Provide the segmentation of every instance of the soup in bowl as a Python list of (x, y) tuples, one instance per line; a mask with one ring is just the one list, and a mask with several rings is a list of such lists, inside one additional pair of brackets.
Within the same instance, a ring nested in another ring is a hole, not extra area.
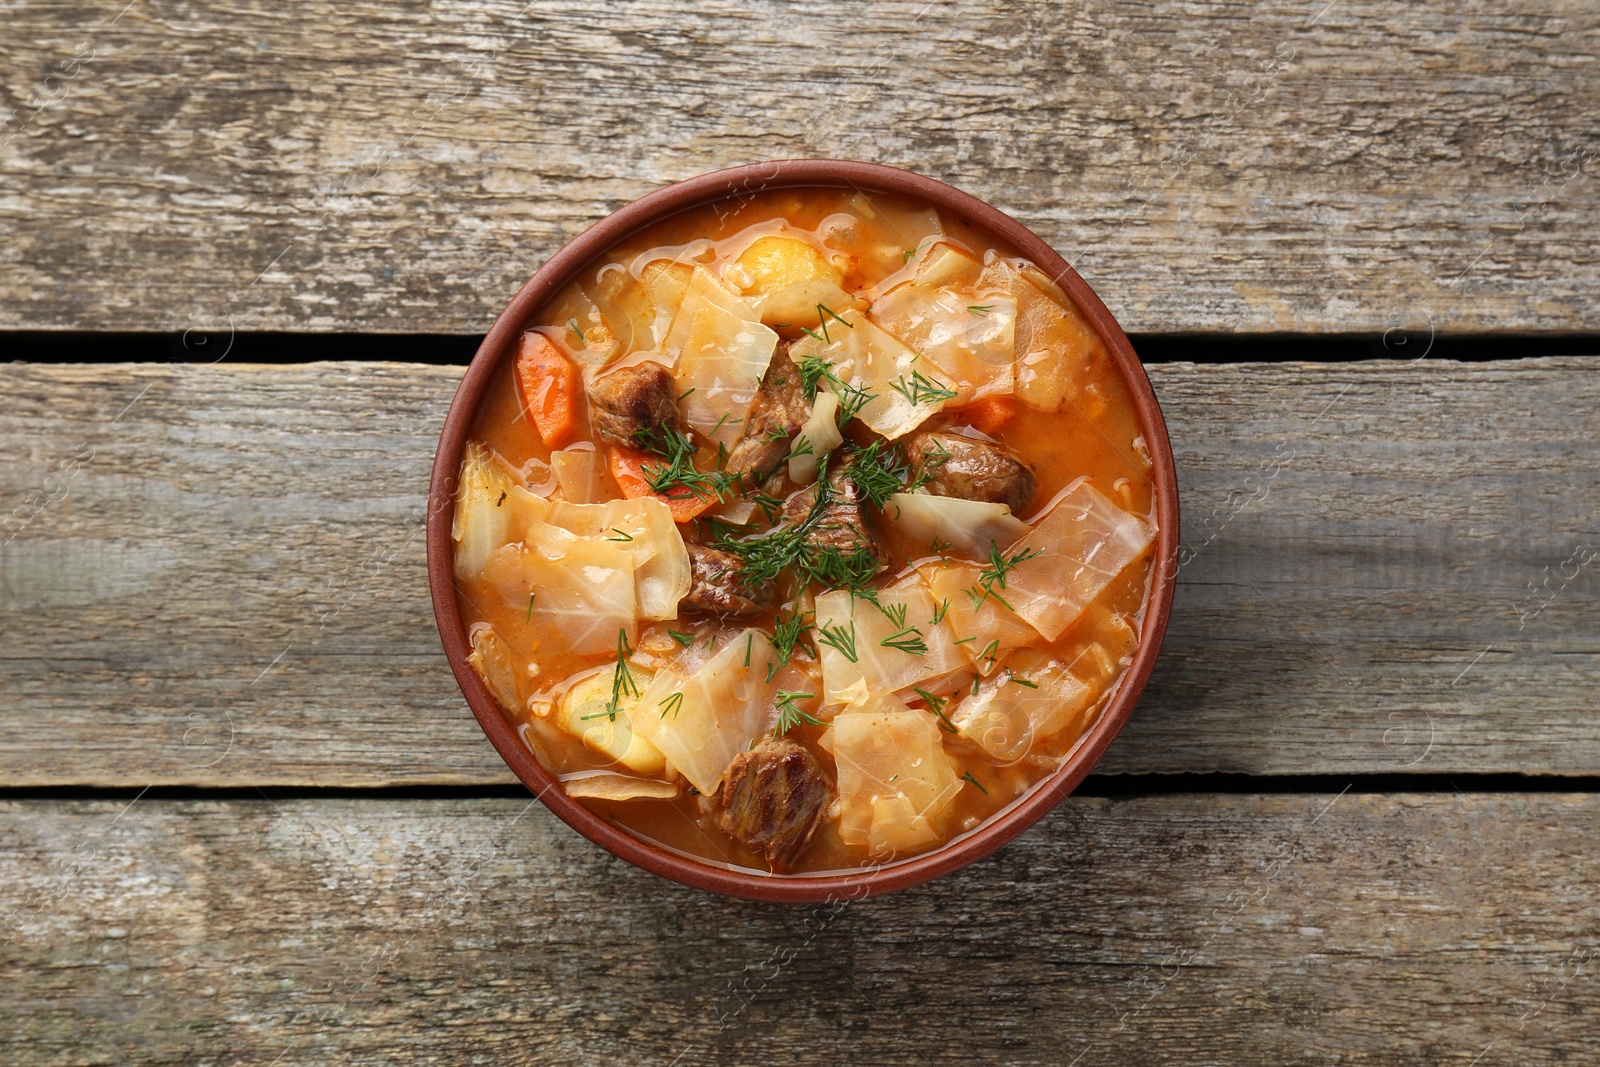
[(1023, 828), (1080, 780), (1132, 708), (1166, 624), (1177, 523), (1170, 451), (1148, 384), (1122, 332), (1071, 269), (1017, 223), (945, 186), (888, 168), (808, 160), (709, 175), (633, 204), (551, 260), (495, 325), (457, 397), (436, 466), (429, 557), (442, 635), (473, 709), (506, 759), (561, 817), (622, 856), (681, 881), (750, 896), (809, 900), (906, 886), (983, 854)]

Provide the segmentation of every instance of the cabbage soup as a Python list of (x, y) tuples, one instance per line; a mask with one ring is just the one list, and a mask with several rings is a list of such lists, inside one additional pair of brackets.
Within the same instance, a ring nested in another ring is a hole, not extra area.
[(706, 862), (765, 872), (828, 872), (892, 862), (937, 849), (990, 819), (1057, 770), (1111, 699), (1141, 637), (1155, 530), (1149, 456), (1121, 378), (1104, 346), (1052, 279), (984, 234), (917, 202), (853, 189), (778, 189), (689, 210), (651, 226), (602, 255), (544, 307), (490, 387), (463, 456), (453, 524), (455, 583), (475, 668), (529, 749), (569, 794), (629, 832)]

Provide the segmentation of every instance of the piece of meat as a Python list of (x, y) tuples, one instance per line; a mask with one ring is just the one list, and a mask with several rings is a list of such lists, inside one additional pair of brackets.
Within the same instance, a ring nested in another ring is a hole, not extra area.
[(752, 616), (771, 610), (775, 603), (775, 591), (769, 583), (756, 589), (742, 582), (742, 563), (739, 557), (729, 552), (692, 543), (687, 543), (691, 567), (691, 591), (680, 603), (680, 608), (730, 617)]
[(686, 426), (677, 406), (675, 382), (669, 370), (658, 362), (647, 361), (595, 378), (588, 386), (592, 427), (596, 436), (635, 449), (648, 448), (652, 442), (661, 442), (663, 430), (670, 429), (684, 434)]
[(789, 359), (787, 341), (778, 345), (745, 420), (743, 434), (730, 452), (726, 468), (732, 473), (753, 475), (752, 481), (760, 481), (774, 471), (789, 455), (793, 440), (811, 414), (812, 406), (805, 396), (798, 367)]
[[(879, 568), (887, 565), (887, 557), (877, 541), (862, 512), (859, 493), (846, 467), (832, 472), (827, 477), (828, 499), (812, 527), (808, 540), (815, 545), (836, 547), (842, 555), (848, 557), (865, 547)], [(816, 505), (819, 487), (816, 483), (788, 497), (781, 517), (788, 526), (806, 522)]]
[(753, 852), (764, 855), (776, 868), (791, 868), (811, 842), (834, 798), (834, 788), (816, 758), (804, 747), (786, 739), (767, 739), (733, 760), (717, 799), (718, 823), (725, 832)]
[(956, 434), (922, 430), (905, 441), (906, 452), (917, 479), (926, 474), (925, 489), (931, 494), (1008, 505), (1014, 514), (1021, 514), (1035, 494), (1037, 483), (1032, 470), (1020, 459), (1001, 446)]

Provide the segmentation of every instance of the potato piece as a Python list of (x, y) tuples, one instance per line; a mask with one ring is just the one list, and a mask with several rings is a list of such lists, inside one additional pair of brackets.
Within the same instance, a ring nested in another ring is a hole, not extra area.
[(738, 258), (737, 264), (751, 280), (743, 289), (747, 295), (766, 295), (797, 283), (823, 279), (837, 286), (842, 282), (842, 272), (828, 261), (820, 251), (805, 241), (793, 237), (767, 236), (754, 241)]
[(841, 287), (843, 272), (815, 247), (797, 238), (768, 235), (753, 242), (738, 259), (732, 276), (739, 278), (744, 292), (759, 302), (761, 321), (766, 325), (788, 327), (797, 332), (801, 327), (814, 328), (821, 319), (820, 304), (835, 312), (856, 307), (858, 303)]
[[(573, 685), (562, 699), (557, 716), (560, 725), (590, 748), (643, 775), (659, 775), (665, 771), (665, 757), (655, 745), (632, 729), (630, 717), (639, 707), (639, 695), (631, 696), (625, 691), (618, 694), (618, 711), (614, 718), (606, 713), (612, 698), (616, 667), (600, 669)], [(652, 673), (631, 664), (629, 670), (639, 693), (643, 692), (653, 678)]]

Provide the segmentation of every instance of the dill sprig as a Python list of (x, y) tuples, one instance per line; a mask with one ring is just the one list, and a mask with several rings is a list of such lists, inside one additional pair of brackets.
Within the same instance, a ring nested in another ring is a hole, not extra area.
[(616, 536), (608, 537), (604, 540), (616, 542), (633, 542), (635, 537), (613, 526), (611, 529)]
[(667, 629), (667, 635), (681, 646), (686, 648), (693, 644), (696, 639), (696, 635), (691, 632), (684, 632)]
[(913, 692), (923, 699), (932, 713), (939, 719), (941, 730), (948, 733), (956, 733), (957, 729), (945, 713), (945, 709), (949, 702), (949, 698), (942, 698), (920, 687), (914, 687)]
[(666, 461), (660, 466), (646, 464), (641, 467), (651, 492), (671, 498), (697, 496), (702, 499), (724, 501), (730, 499), (738, 481), (738, 477), (723, 470), (700, 471), (694, 462), (696, 447), (686, 435), (671, 427), (652, 427), (635, 432), (635, 440)]
[(782, 737), (795, 727), (803, 724), (814, 725), (822, 725), (822, 721), (796, 706), (795, 701), (814, 698), (815, 693), (778, 690), (775, 705), (778, 715), (773, 732), (774, 738)]
[(536, 595), (536, 591), (530, 593), (525, 621), (525, 624), (531, 623), (531, 615), (534, 607)]
[(920, 629), (913, 627), (903, 627), (900, 631), (880, 640), (880, 646), (894, 648), (911, 655), (918, 656), (927, 655), (928, 647)]
[(838, 623), (822, 625), (819, 632), (818, 641), (836, 649), (852, 663), (858, 662), (855, 625), (852, 619), (847, 630)]
[(781, 609), (775, 621), (774, 634), (768, 639), (778, 658), (769, 665), (766, 681), (771, 682), (776, 673), (788, 665), (797, 646), (807, 648), (814, 657), (816, 653), (807, 636), (809, 625), (806, 620), (806, 614), (796, 608), (786, 617)]
[(864, 498), (878, 508), (882, 508), (890, 495), (903, 490), (911, 471), (899, 446), (882, 441), (875, 441), (856, 454), (847, 471), (848, 476)]
[(805, 356), (799, 364), (802, 388), (808, 399), (814, 400), (824, 380), (832, 386), (832, 391), (840, 398), (836, 424), (842, 427), (855, 417), (865, 405), (877, 396), (865, 388), (844, 382), (834, 371), (830, 363), (822, 357), (814, 354)]
[(980, 790), (984, 795), (988, 795), (988, 790), (969, 772), (961, 774), (961, 779), (965, 780)]
[(671, 694), (659, 702), (658, 706), (662, 709), (659, 717), (665, 718), (669, 710), (676, 716), (682, 705), (684, 694), (680, 691)]
[(953, 398), (958, 395), (956, 390), (950, 389), (927, 377), (919, 371), (913, 371), (909, 384), (903, 375), (892, 383), (892, 388), (906, 398), (908, 402), (914, 405), (937, 402)]
[(1010, 610), (1012, 606), (994, 591), (995, 587), (1005, 589), (1009, 572), (1019, 564), (1043, 555), (1042, 550), (1035, 548), (1020, 549), (1010, 556), (1003, 554), (997, 543), (991, 543), (989, 563), (980, 571), (978, 583), (983, 595), (979, 597), (968, 591), (975, 611), (987, 599), (995, 599)]
[(993, 309), (995, 305), (970, 305), (965, 309), (970, 313), (979, 317), (986, 317)]

